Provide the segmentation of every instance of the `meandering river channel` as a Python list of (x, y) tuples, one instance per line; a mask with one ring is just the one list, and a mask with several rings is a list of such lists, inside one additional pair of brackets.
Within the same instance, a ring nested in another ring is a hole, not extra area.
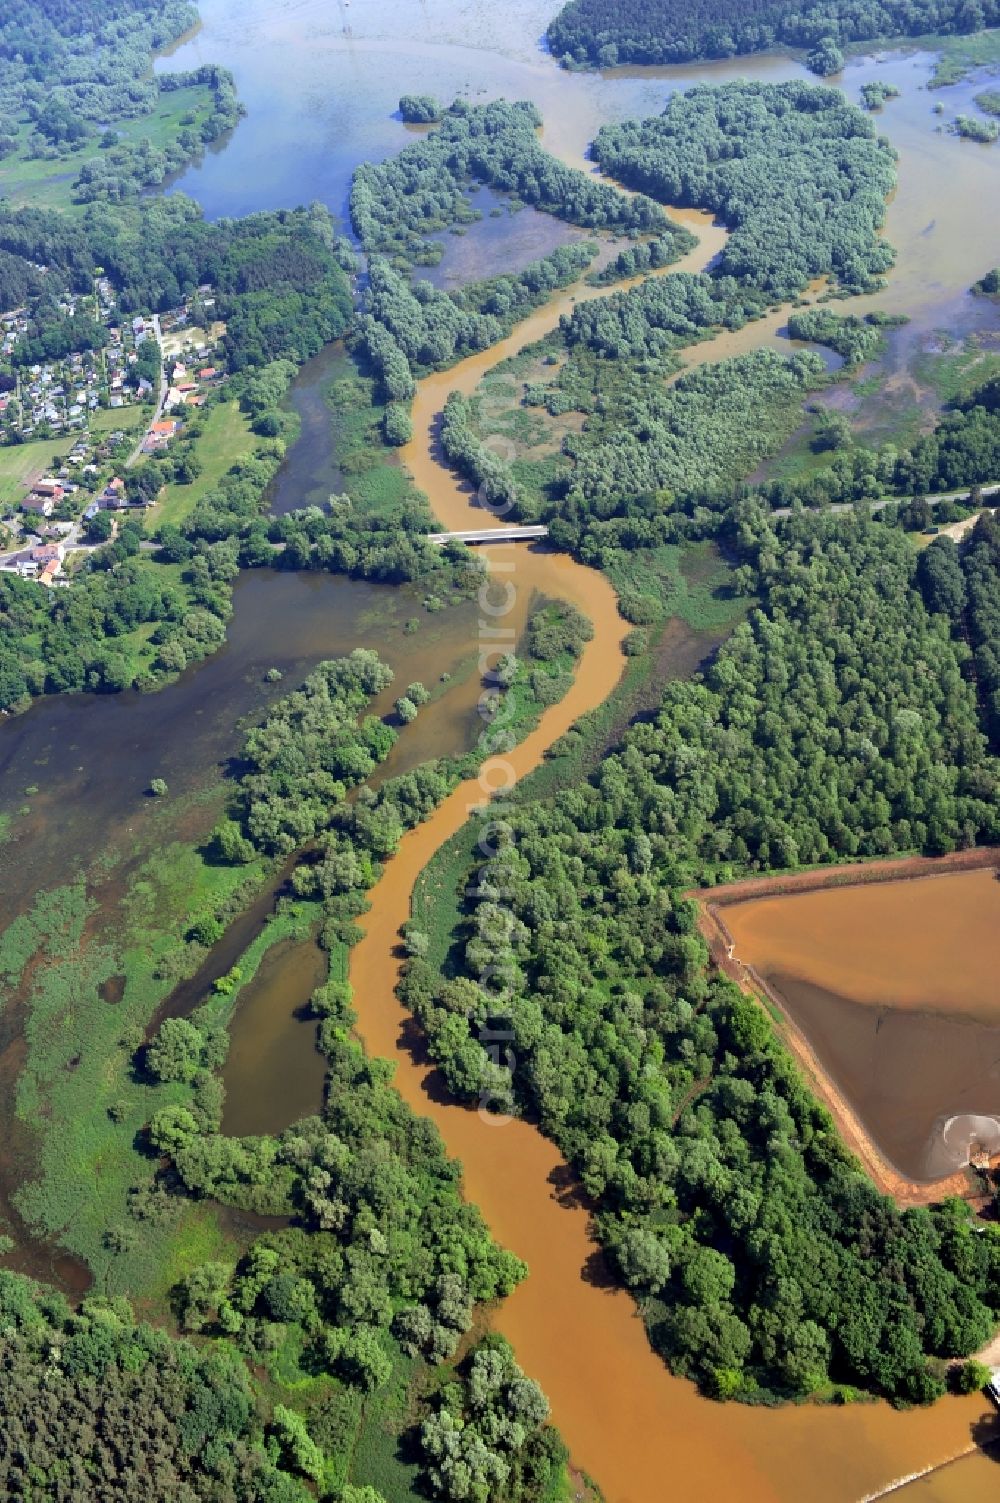
[[(414, 1107), (434, 1118), (496, 1236), (528, 1261), (531, 1276), (495, 1316), (528, 1370), (543, 1383), (576, 1461), (597, 1476), (611, 1503), (710, 1498), (857, 1503), (909, 1477), (935, 1469), (906, 1492), (916, 1503), (994, 1497), (998, 1473), (981, 1454), (939, 1472), (942, 1463), (969, 1450), (984, 1407), (978, 1399), (948, 1401), (925, 1413), (895, 1414), (881, 1404), (837, 1411), (803, 1407), (773, 1413), (713, 1405), (667, 1373), (651, 1351), (630, 1298), (609, 1287), (571, 1178), (554, 1147), (524, 1122), (495, 1126), (445, 1099), (395, 994), (398, 936), (416, 879), (428, 860), (484, 799), (483, 789), (529, 773), (569, 723), (611, 693), (621, 672), (623, 627), (605, 579), (552, 552), (499, 547), (486, 550), (498, 581), (515, 583), (514, 625), (519, 624), (533, 591), (572, 599), (596, 624), (571, 692), (514, 752), (453, 793), (428, 822), (407, 836), (375, 891), (351, 965), (363, 1036), (372, 1051), (397, 1060), (397, 1086)], [(342, 210), (351, 170), (360, 157), (381, 157), (402, 143), (390, 113), (402, 88), (477, 97), (531, 97), (543, 109), (547, 146), (584, 167), (583, 149), (601, 121), (657, 109), (671, 87), (748, 75), (776, 80), (801, 73), (787, 59), (746, 59), (705, 69), (619, 70), (606, 76), (561, 74), (533, 45), (549, 15), (546, 0), (516, 0), (502, 11), (482, 4), (362, 0), (332, 8), (310, 0), (281, 12), (266, 1), (204, 0), (205, 25), (177, 62), (215, 57), (233, 67), (252, 113), (222, 154), (210, 157), (181, 182), (216, 214), (317, 197)], [(914, 349), (940, 324), (960, 333), (976, 322), (965, 289), (992, 264), (989, 237), (1000, 159), (968, 151), (930, 126), (926, 59), (895, 57), (878, 71), (904, 91), (885, 115), (885, 126), (901, 154), (901, 184), (886, 227), (901, 257), (882, 305), (914, 319), (892, 346), (889, 373), (902, 383)], [(435, 440), (436, 420), (449, 390), (473, 391), (489, 367), (546, 333), (583, 290), (574, 288), (526, 321), (504, 345), (420, 384), (414, 411), (414, 440), (401, 455), (444, 526), (455, 529), (486, 524), (465, 488), (441, 467)], [(699, 361), (778, 341), (784, 320), (777, 316), (692, 352)], [(721, 246), (723, 234), (700, 215), (700, 245), (688, 264), (703, 266)], [(869, 60), (850, 69), (844, 82), (851, 96), (876, 66)], [(476, 249), (474, 230), (462, 248), (465, 262)]]
[[(508, 624), (518, 631), (534, 593), (571, 600), (596, 626), (569, 693), (519, 746), (454, 791), (426, 823), (406, 836), (375, 890), (350, 967), (362, 1033), (371, 1051), (397, 1061), (396, 1086), (416, 1109), (434, 1119), (496, 1237), (527, 1260), (531, 1276), (494, 1315), (528, 1372), (542, 1383), (576, 1462), (596, 1476), (610, 1503), (737, 1499), (747, 1503), (858, 1503), (894, 1491), (908, 1503), (982, 1503), (997, 1496), (1000, 1472), (973, 1444), (985, 1411), (981, 1399), (947, 1400), (930, 1410), (901, 1414), (877, 1404), (838, 1409), (803, 1406), (774, 1411), (711, 1404), (654, 1357), (631, 1299), (609, 1283), (571, 1174), (552, 1145), (525, 1122), (494, 1123), (448, 1101), (421, 1055), (419, 1038), (395, 996), (399, 929), (408, 916), (413, 885), (429, 859), (488, 796), (530, 773), (565, 728), (612, 693), (622, 672), (624, 625), (607, 579), (553, 551), (497, 546), (486, 550), (498, 599), (514, 590)], [(273, 0), (203, 0), (203, 24), (163, 66), (219, 62), (232, 68), (250, 113), (231, 138), (180, 181), (215, 216), (319, 198), (342, 212), (351, 168), (399, 148), (406, 138), (392, 112), (402, 90), (534, 98), (546, 115), (546, 144), (575, 161), (601, 121), (653, 111), (671, 88), (710, 78), (799, 76), (799, 66), (784, 59), (753, 59), (701, 69), (619, 71), (605, 76), (563, 74), (534, 45), (553, 7), (545, 0), (515, 0), (503, 9), (468, 0), (308, 0), (281, 6)], [(901, 261), (880, 306), (917, 315), (894, 355), (903, 370), (908, 348), (941, 324), (962, 330), (973, 316), (964, 290), (997, 259), (989, 237), (1000, 187), (1000, 157), (938, 135), (930, 123), (926, 60), (895, 58), (881, 74), (905, 89), (886, 112), (885, 127), (901, 151), (901, 185), (887, 224)], [(377, 611), (383, 592), (328, 579), (304, 581), (261, 574), (240, 586), (230, 647), (185, 678), (205, 707), (203, 761), (230, 755), (236, 718), (259, 708), (261, 671), (279, 657), (273, 637), (260, 646), (261, 625), (309, 595), (309, 623), (331, 602), (339, 629), (310, 631), (279, 656), (288, 672), (363, 639), (340, 644), (360, 606)], [(447, 529), (488, 525), (488, 517), (439, 461), (435, 424), (449, 390), (472, 391), (489, 367), (542, 335), (588, 290), (577, 287), (533, 315), (502, 345), (421, 383), (414, 407), (414, 439), (401, 456)], [(112, 826), (135, 818), (156, 747), (157, 702), (179, 715), (186, 691), (177, 687), (131, 711), (127, 695), (116, 713), (140, 744), (117, 748), (133, 767), (125, 793), (95, 767), (101, 737), (92, 735), (93, 791)], [(23, 787), (43, 758), (59, 754), (108, 704), (68, 702), (38, 708), (0, 739), (0, 765)], [(293, 948), (272, 956), (253, 990), (255, 1056), (279, 1062), (285, 1025), (273, 1029), (275, 1008), (287, 1019), (315, 981), (310, 959)], [(400, 671), (428, 681), (478, 649), (475, 612), (456, 613), (434, 647), (429, 633), (399, 649)], [(473, 695), (466, 680), (420, 717), (427, 755), (468, 742)], [(9, 882), (11, 900), (50, 881), (62, 847), (59, 818), (44, 819), (40, 800), (31, 878)], [(283, 506), (337, 483), (328, 453), (312, 468), (299, 449), (280, 483)], [(703, 216), (687, 216), (702, 240), (689, 265), (704, 265), (720, 246), (723, 233)], [(739, 333), (740, 349), (780, 339), (777, 315)], [(851, 96), (875, 66), (869, 61), (847, 72)], [(410, 728), (398, 743), (401, 759), (422, 747)], [(715, 341), (694, 352), (699, 360), (734, 352)], [(316, 1079), (302, 1080), (303, 1110), (312, 1110)], [(307, 394), (313, 431), (322, 428), (323, 408)], [(215, 679), (228, 685), (225, 701), (210, 697)], [(227, 1126), (244, 1122), (234, 1101)]]
[[(715, 1405), (699, 1397), (692, 1385), (670, 1376), (650, 1348), (632, 1300), (610, 1284), (572, 1176), (555, 1147), (524, 1121), (497, 1122), (449, 1101), (422, 1056), (418, 1034), (394, 993), (399, 973), (399, 931), (409, 916), (413, 885), (430, 858), (484, 802), (484, 789), (502, 789), (537, 767), (548, 747), (575, 719), (607, 698), (621, 674), (624, 625), (606, 579), (562, 555), (510, 545), (485, 550), (499, 580), (514, 580), (519, 596), (537, 590), (571, 600), (587, 611), (596, 626), (568, 695), (511, 754), (487, 764), (479, 778), (463, 783), (425, 823), (407, 835), (373, 891), (362, 942), (351, 952), (351, 971), (361, 1034), (372, 1052), (397, 1061), (396, 1086), (415, 1109), (436, 1121), (449, 1150), (463, 1162), (467, 1194), (480, 1205), (495, 1235), (529, 1263), (530, 1277), (495, 1314), (495, 1325), (512, 1341), (525, 1368), (542, 1383), (576, 1462), (597, 1477), (610, 1503), (737, 1497), (748, 1503), (853, 1503), (971, 1448), (971, 1430), (985, 1412), (982, 1399), (950, 1400), (930, 1411), (901, 1415), (880, 1404), (841, 1410), (806, 1407), (769, 1411)], [(402, 456), (444, 525), (453, 530), (490, 525), (468, 490), (438, 463), (436, 421), (448, 391), (472, 392), (487, 369), (552, 328), (576, 288), (532, 316), (503, 345), (421, 382), (414, 406), (414, 438)], [(989, 1462), (982, 1477), (998, 1480)]]

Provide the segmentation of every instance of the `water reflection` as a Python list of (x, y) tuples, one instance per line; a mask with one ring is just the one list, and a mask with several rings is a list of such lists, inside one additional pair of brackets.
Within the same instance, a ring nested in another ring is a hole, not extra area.
[(321, 1110), (326, 1064), (316, 1045), (317, 1020), (307, 1015), (305, 1006), (311, 993), (327, 979), (328, 957), (315, 942), (290, 940), (277, 943), (267, 952), (254, 979), (241, 991), (238, 1002), (238, 1026), (231, 1031), (231, 1047), (223, 1075), (226, 1099), (222, 1130), (231, 1135), (278, 1133), (302, 1117)]
[[(0, 722), (0, 811), (12, 819), (0, 869), (0, 920), (6, 922), (44, 888), (63, 883), (97, 856), (170, 837), (171, 807), (220, 775), (241, 744), (244, 724), (301, 681), (316, 662), (365, 646), (380, 651), (403, 684), (421, 677), (433, 686), (444, 672), (453, 678), (435, 705), (400, 737), (387, 767), (395, 773), (433, 756), (458, 752), (471, 745), (479, 727), (473, 709), (477, 689), (463, 669), (475, 643), (475, 607), (471, 602), (428, 617), (414, 592), (320, 573), (256, 570), (239, 576), (225, 645), (213, 657), (186, 670), (176, 682), (156, 694), (64, 695), (38, 700), (25, 715)], [(172, 795), (168, 801), (151, 801), (146, 794), (152, 776), (165, 779)], [(387, 714), (397, 689), (387, 691), (375, 708)], [(274, 666), (283, 674), (280, 683), (266, 683), (264, 674)], [(411, 618), (420, 624), (411, 634), (403, 629)]]

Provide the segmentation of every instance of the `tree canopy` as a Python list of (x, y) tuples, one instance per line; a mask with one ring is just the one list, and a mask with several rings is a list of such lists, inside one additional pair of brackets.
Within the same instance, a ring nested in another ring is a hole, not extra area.
[(827, 39), (840, 44), (869, 39), (973, 31), (1000, 23), (1000, 7), (992, 0), (969, 6), (959, 0), (788, 0), (569, 0), (548, 27), (548, 41), (553, 54), (569, 62), (611, 67), (619, 63), (675, 63), (766, 50), (776, 45), (813, 48)]
[[(961, 672), (969, 654), (944, 616), (927, 612), (916, 585), (916, 559), (903, 533), (861, 517), (797, 516), (773, 524), (748, 505), (733, 536), (760, 602), (701, 677), (668, 685), (658, 715), (632, 727), (586, 780), (508, 804), (496, 854), (461, 872), (456, 884), (471, 900), (456, 912), (445, 971), (428, 959), (411, 959), (403, 989), (454, 1092), (476, 1096), (487, 1079), (499, 1098), (536, 1117), (574, 1163), (596, 1203), (599, 1234), (640, 1303), (652, 1341), (676, 1371), (693, 1375), (717, 1395), (806, 1394), (837, 1380), (917, 1402), (942, 1391), (925, 1358), (976, 1350), (1000, 1311), (1000, 1236), (960, 1202), (902, 1213), (866, 1180), (774, 1035), (766, 1012), (712, 969), (684, 888), (742, 872), (916, 849), (939, 851), (998, 837), (997, 765), (978, 726), (975, 692)], [(486, 1019), (504, 1018), (516, 1067), (502, 1084), (478, 1037)]]
[(433, 263), (443, 251), (428, 238), (436, 232), (478, 217), (468, 202), (467, 191), (472, 182), (483, 183), (582, 227), (671, 231), (659, 208), (641, 196), (629, 197), (558, 160), (542, 148), (535, 133), (542, 120), (533, 103), (501, 100), (475, 108), (458, 101), (446, 112), (439, 128), (381, 164), (363, 163), (355, 170), (349, 204), (353, 226), (367, 251)]
[(795, 81), (777, 85), (738, 82), (719, 86), (701, 86), (671, 96), (661, 116), (601, 128), (594, 143), (594, 157), (609, 175), (665, 203), (710, 209), (722, 216), (732, 232), (717, 262), (716, 275), (731, 275), (777, 299), (792, 298), (817, 277), (829, 277), (848, 291), (870, 291), (893, 262), (892, 248), (876, 234), (885, 217), (885, 199), (895, 186), (895, 153), (877, 134), (873, 122), (837, 90)]
[(197, 1348), (135, 1319), (126, 1300), (90, 1297), (74, 1312), (63, 1297), (5, 1269), (0, 1271), (0, 1401), (3, 1411), (3, 1443), (0, 1447), (0, 1487), (6, 1496), (35, 1499), (128, 1500), (142, 1496), (196, 1503), (230, 1498), (245, 1503), (268, 1498), (277, 1503), (306, 1503), (310, 1495), (295, 1474), (269, 1453), (264, 1425), (246, 1366), (234, 1352), (219, 1345), (211, 1349)]

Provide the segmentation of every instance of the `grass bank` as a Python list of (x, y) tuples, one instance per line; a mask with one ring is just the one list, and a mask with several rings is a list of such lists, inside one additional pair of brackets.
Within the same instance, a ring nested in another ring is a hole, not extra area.
[(166, 485), (146, 518), (150, 530), (165, 525), (179, 525), (188, 517), (205, 494), (215, 487), (232, 466), (252, 452), (257, 442), (246, 416), (235, 401), (219, 403), (209, 409), (202, 432), (195, 442), (195, 451), (202, 468), (196, 479), (187, 484), (171, 483)]

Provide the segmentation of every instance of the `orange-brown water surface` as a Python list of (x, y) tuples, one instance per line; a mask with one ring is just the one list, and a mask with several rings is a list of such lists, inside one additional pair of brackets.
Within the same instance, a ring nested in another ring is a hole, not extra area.
[[(423, 1057), (416, 1028), (394, 994), (400, 967), (399, 930), (409, 917), (413, 885), (432, 856), (484, 802), (488, 790), (502, 790), (537, 766), (548, 748), (580, 715), (603, 702), (621, 674), (624, 630), (613, 591), (604, 577), (556, 553), (509, 544), (485, 550), (498, 585), (509, 580), (519, 603), (536, 591), (575, 602), (593, 621), (596, 634), (584, 650), (571, 691), (512, 753), (487, 762), (480, 777), (460, 785), (425, 823), (407, 834), (373, 890), (362, 941), (352, 950), (350, 971), (361, 1034), (371, 1052), (397, 1062), (396, 1086), (415, 1110), (434, 1119), (450, 1153), (462, 1160), (466, 1193), (480, 1206), (494, 1235), (528, 1262), (531, 1275), (495, 1314), (495, 1325), (511, 1340), (525, 1369), (543, 1385), (575, 1462), (597, 1478), (610, 1503), (654, 1503), (722, 1498), (754, 1503), (857, 1503), (964, 1452), (986, 1407), (982, 1398), (945, 1401), (931, 1410), (898, 1415), (881, 1404), (842, 1409), (804, 1407), (767, 1411), (712, 1404), (685, 1381), (671, 1377), (651, 1349), (631, 1297), (609, 1285), (585, 1208), (558, 1150), (533, 1127), (519, 1120), (501, 1123), (450, 1101)], [(586, 289), (570, 289), (524, 323), (504, 344), (421, 383), (414, 406), (414, 438), (402, 455), (442, 523), (454, 530), (490, 525), (490, 516), (439, 462), (434, 433), (449, 390), (472, 391), (488, 368), (543, 335)], [(969, 1469), (968, 1503), (994, 1496), (999, 1475), (986, 1463), (976, 1473), (994, 1485), (983, 1491)]]
[[(610, 1503), (771, 1503), (854, 1503), (892, 1493), (907, 1503), (983, 1503), (1000, 1495), (1000, 1471), (981, 1454), (942, 1466), (967, 1451), (986, 1406), (980, 1399), (948, 1400), (930, 1410), (897, 1415), (880, 1404), (837, 1410), (805, 1406), (772, 1412), (712, 1404), (669, 1375), (650, 1349), (630, 1298), (606, 1286), (585, 1209), (572, 1197), (572, 1180), (554, 1147), (523, 1122), (498, 1126), (444, 1100), (431, 1073), (411, 1051), (415, 1036), (395, 995), (397, 937), (420, 869), (484, 796), (476, 782), (458, 789), (426, 824), (409, 834), (376, 889), (351, 968), (362, 1032), (372, 1050), (397, 1061), (397, 1085), (408, 1101), (436, 1122), (450, 1152), (463, 1161), (467, 1194), (481, 1206), (495, 1236), (529, 1261), (531, 1275), (495, 1317), (527, 1369), (544, 1385), (575, 1459), (598, 1478)], [(740, 58), (688, 69), (620, 70), (604, 77), (562, 71), (535, 47), (555, 0), (513, 0), (503, 8), (477, 0), (363, 0), (346, 8), (324, 0), (202, 0), (203, 27), (188, 39), (171, 66), (232, 65), (249, 112), (237, 131), (185, 174), (184, 187), (200, 198), (210, 218), (319, 197), (340, 211), (356, 161), (380, 158), (403, 143), (392, 113), (401, 90), (533, 97), (543, 108), (546, 144), (577, 161), (599, 123), (660, 110), (670, 90), (706, 79), (800, 77), (802, 65), (780, 57)], [(938, 131), (924, 87), (928, 62), (896, 55), (883, 63), (852, 62), (844, 77), (850, 96), (874, 71), (903, 88), (879, 122), (901, 152), (901, 184), (890, 210), (886, 232), (901, 254), (885, 294), (850, 306), (917, 314), (909, 328), (889, 336), (902, 380), (907, 356), (931, 328), (959, 333), (976, 310), (965, 289), (994, 264), (999, 154)], [(596, 624), (571, 693), (509, 758), (492, 763), (489, 787), (528, 773), (571, 720), (604, 700), (620, 675), (622, 625), (605, 579), (551, 552), (497, 547), (488, 551), (498, 580), (516, 586), (506, 623), (516, 630), (534, 590), (574, 600)], [(448, 527), (482, 526), (489, 519), (437, 464), (431, 434), (448, 390), (472, 391), (488, 367), (546, 332), (585, 290), (576, 289), (534, 315), (505, 345), (420, 385), (413, 442), (403, 457)], [(690, 352), (690, 360), (715, 359), (775, 338), (785, 315), (776, 315)], [(285, 471), (285, 489), (292, 506), (340, 487), (337, 476), (310, 463)], [(279, 580), (258, 616), (270, 629), (255, 676), (276, 660), (291, 674), (300, 664), (271, 655), (285, 584)], [(724, 231), (689, 213), (703, 243), (683, 267), (696, 270), (722, 246)], [(407, 732), (452, 745), (438, 709)], [(938, 95), (954, 114), (979, 83)], [(34, 751), (11, 786), (32, 784)], [(132, 753), (139, 779), (162, 770)], [(327, 590), (330, 580), (297, 581), (296, 590)], [(272, 979), (263, 967), (255, 995), (263, 997)], [(315, 403), (316, 432), (323, 433), (326, 415)], [(212, 664), (197, 669), (212, 685)], [(309, 990), (309, 966), (296, 983)]]
[(931, 1180), (960, 1168), (976, 1144), (995, 1150), (1000, 1146), (1000, 886), (995, 869), (983, 868), (909, 880), (836, 887), (731, 904), (721, 910), (738, 958), (762, 975), (807, 1039), (820, 1063), (856, 1112), (883, 1154), (908, 1177)]

